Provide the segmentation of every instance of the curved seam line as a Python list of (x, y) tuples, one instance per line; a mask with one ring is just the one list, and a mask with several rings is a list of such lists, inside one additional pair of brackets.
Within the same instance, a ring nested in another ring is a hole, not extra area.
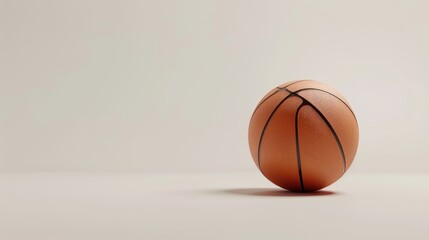
[(311, 104), (309, 104), (318, 114), (320, 116), (331, 131), (334, 136), (334, 137), (339, 148), (342, 156), (343, 162), (343, 167), (344, 165), (343, 172), (344, 174), (346, 170), (346, 163), (344, 151), (341, 143), (338, 136), (332, 126), (326, 118), (316, 107)]
[[(324, 92), (329, 94), (333, 96), (339, 100), (349, 109), (353, 116), (357, 125), (359, 126), (359, 124), (355, 115), (353, 111), (349, 105), (347, 103), (337, 96), (336, 95), (324, 90), (315, 88), (305, 88), (296, 91), (293, 93), (297, 93), (301, 91), (308, 90), (315, 90)], [(286, 91), (291, 92), (289, 89), (285, 88), (277, 88), (278, 90), (282, 90)]]
[(278, 92), (278, 88), (277, 90), (268, 96), (258, 104), (252, 114), (251, 119), (252, 119), (257, 109), (267, 100), (271, 97)]
[(344, 101), (340, 98), (334, 94), (324, 90), (315, 88), (303, 88), (305, 89), (301, 89), (294, 92), (296, 93), (306, 90), (315, 90), (324, 92), (329, 94), (333, 96), (342, 102), (350, 111), (355, 119), (356, 123), (357, 121), (357, 119), (353, 111), (349, 105)]
[(303, 80), (299, 80), (283, 87), (282, 88), (276, 87), (279, 89), (287, 89), (287, 87), (291, 86), (298, 83), (305, 81), (315, 81), (310, 79), (309, 79), (305, 79)]
[(307, 104), (303, 101), (296, 111), (295, 120), (295, 132), (296, 148), (297, 160), (299, 176), (301, 191), (305, 191), (303, 179), (301, 162), (300, 151), (299, 141), (298, 124), (298, 115), (301, 108)]
[(312, 81), (310, 80), (298, 80), (298, 81), (291, 83), (287, 85), (282, 88), (277, 87), (277, 90), (270, 95), (268, 96), (258, 104), (252, 114), (251, 118), (252, 120), (253, 116), (258, 108), (267, 100), (276, 93), (277, 93), (279, 89), (281, 89), (285, 88), (285, 89), (290, 86), (297, 83), (304, 81)]
[(298, 94), (297, 94), (286, 89), (284, 89), (292, 95), (296, 96), (300, 98), (306, 102), (309, 106), (313, 108), (316, 112), (322, 119), (324, 122), (328, 127), (333, 135), (341, 154), (343, 162), (343, 173), (345, 173), (347, 167), (346, 160), (343, 148), (338, 136), (332, 126), (326, 118), (313, 104), (303, 97)]
[(260, 161), (260, 150), (262, 142), (266, 129), (274, 114), (280, 106), (286, 100), (291, 96), (293, 96), (294, 95), (290, 94), (287, 96), (282, 100), (279, 103), (274, 109), (271, 113), (264, 126), (263, 130), (262, 130), (260, 138), (258, 144), (258, 153), (257, 151), (258, 164), (259, 168), (261, 171), (262, 172)]

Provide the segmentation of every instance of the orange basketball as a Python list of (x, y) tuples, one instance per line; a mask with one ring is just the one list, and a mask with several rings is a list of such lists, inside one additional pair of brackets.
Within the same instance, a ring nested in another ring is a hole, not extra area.
[(288, 82), (273, 89), (259, 102), (251, 118), (249, 126), (249, 145), (252, 157), (263, 175), (273, 183), (288, 190), (300, 192), (309, 192), (321, 189), (333, 183), (341, 177), (351, 165), (357, 150), (359, 133), (357, 120), (349, 104), (343, 96), (337, 91), (320, 82), (312, 80), (301, 80)]

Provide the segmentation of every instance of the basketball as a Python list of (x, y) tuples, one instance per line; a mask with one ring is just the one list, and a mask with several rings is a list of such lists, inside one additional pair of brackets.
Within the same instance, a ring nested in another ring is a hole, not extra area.
[(299, 80), (285, 83), (268, 92), (256, 106), (249, 123), (248, 140), (252, 158), (263, 175), (274, 184), (285, 189), (298, 192), (310, 192), (319, 190), (332, 184), (342, 177), (351, 165), (355, 156), (358, 147), (359, 135), (358, 123), (350, 105), (344, 97), (336, 90), (318, 81), (310, 80)]

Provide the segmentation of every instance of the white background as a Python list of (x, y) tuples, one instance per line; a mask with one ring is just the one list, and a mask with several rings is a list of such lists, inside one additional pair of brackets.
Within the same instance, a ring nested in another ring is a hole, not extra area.
[[(180, 0), (160, 1), (43, 0), (39, 1), (0, 0), (0, 240), (129, 239), (367, 239), (426, 239), (428, 235), (429, 165), (427, 154), (428, 137), (429, 1), (403, 0), (319, 1)], [(247, 146), (247, 128), (253, 109), (265, 93), (279, 84), (296, 79), (314, 79), (324, 82), (342, 92), (353, 107), (360, 125), (360, 144), (356, 159), (346, 176), (322, 192), (304, 195), (283, 191), (266, 181), (254, 165)]]
[(283, 82), (299, 79), (320, 80), (342, 92), (353, 106), (359, 121), (361, 134), (360, 147), (352, 171), (427, 172), (429, 168), (426, 153), (428, 130), (427, 98), (429, 57), (429, 3), (424, 1), (141, 1), (10, 1), (0, 0), (0, 171), (143, 171), (147, 172), (255, 170), (247, 146), (248, 121), (255, 105), (266, 92)]

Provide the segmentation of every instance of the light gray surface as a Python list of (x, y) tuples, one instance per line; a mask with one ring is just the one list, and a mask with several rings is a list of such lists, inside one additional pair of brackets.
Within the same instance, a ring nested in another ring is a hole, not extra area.
[[(133, 0), (111, 1), (87, 0), (59, 1), (0, 0), (0, 172), (9, 174), (0, 174), (0, 240), (125, 239), (299, 239), (303, 237), (314, 239), (423, 239), (428, 236), (428, 177), (424, 175), (408, 175), (404, 173), (428, 173), (427, 140), (429, 136), (428, 92), (429, 40), (429, 1), (364, 0), (360, 1), (328, 0), (285, 1), (215, 0)], [(328, 189), (336, 194), (303, 197), (279, 193), (257, 172), (247, 147), (247, 125), (253, 109), (262, 96), (273, 87), (290, 80), (310, 78), (322, 81), (343, 93), (352, 105), (360, 124), (360, 146), (349, 177)], [(253, 174), (216, 174), (211, 171), (249, 171)], [(357, 175), (357, 173), (399, 172), (399, 175)], [(178, 173), (143, 175), (138, 172), (164, 172)], [(107, 172), (136, 172), (132, 174), (111, 174)]]
[(42, 174), (0, 174), (1, 197), (0, 202), (0, 240), (50, 240), (77, 239), (81, 240), (138, 239), (323, 239), (426, 239), (429, 233), (427, 225), (429, 212), (427, 205), (429, 198), (429, 175), (382, 174), (364, 175), (352, 174), (348, 175), (324, 191), (314, 195), (302, 195), (282, 191), (265, 181), (261, 175), (255, 172), (251, 173), (154, 174)]
[(262, 1), (240, 0), (144, 0), (140, 1), (60, 0), (0, 0), (0, 172), (33, 171), (196, 171), (255, 170), (247, 146), (247, 125), (254, 107), (266, 92), (284, 82), (297, 79), (316, 79), (336, 88), (345, 95), (355, 111), (360, 124), (361, 138), (357, 161), (352, 167), (358, 172), (429, 172), (426, 145), (429, 134), (428, 93), (429, 43), (429, 0), (362, 0), (358, 1), (330, 0), (270, 0)]

